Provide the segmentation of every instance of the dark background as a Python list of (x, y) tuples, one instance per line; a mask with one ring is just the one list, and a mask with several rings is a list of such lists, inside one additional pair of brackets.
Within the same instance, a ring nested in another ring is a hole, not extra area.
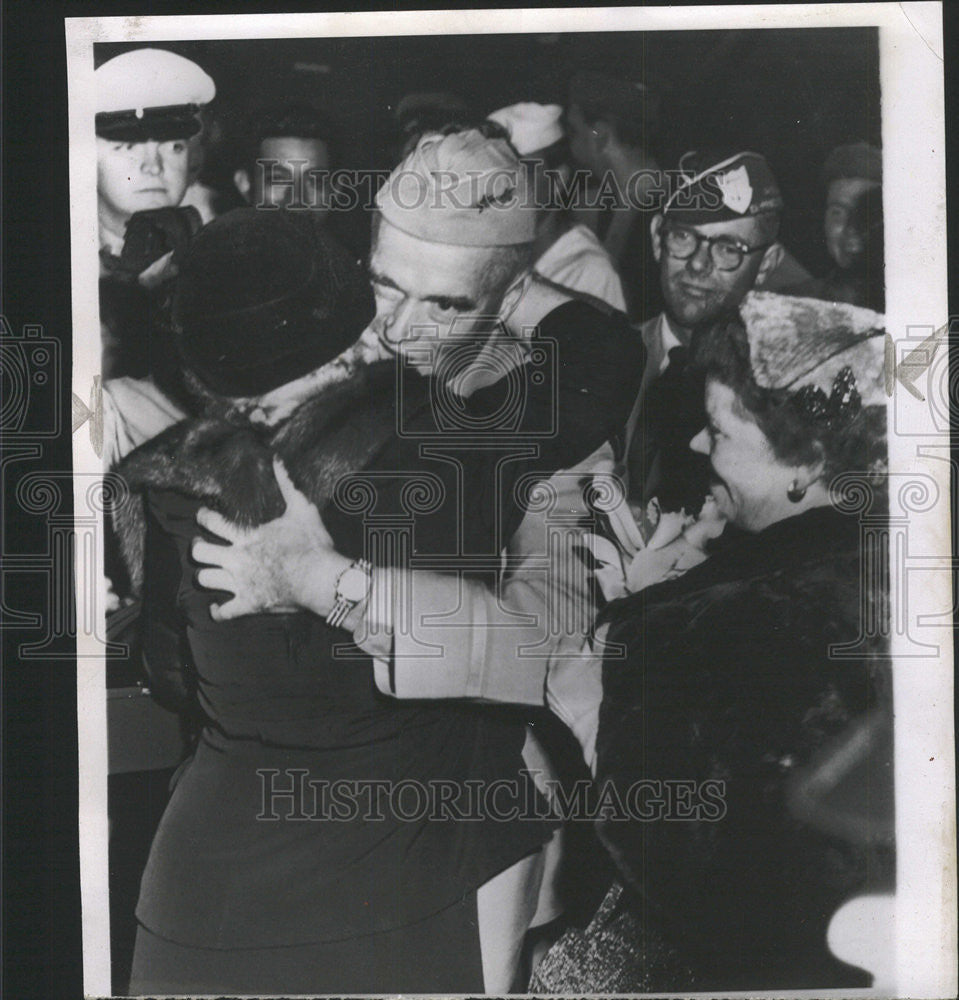
[[(480, 116), (520, 100), (565, 104), (569, 79), (577, 69), (602, 69), (644, 82), (662, 97), (661, 126), (650, 148), (662, 168), (674, 168), (683, 151), (720, 146), (765, 152), (787, 199), (783, 240), (810, 270), (819, 274), (826, 266), (821, 231), (823, 201), (819, 171), (829, 151), (840, 143), (864, 140), (881, 146), (878, 35), (874, 28), (841, 29), (525, 34), (221, 41), (151, 44), (172, 49), (200, 63), (216, 81), (218, 94), (213, 107), (228, 139), (242, 134), (252, 112), (289, 98), (321, 108), (337, 127), (336, 167), (389, 169), (390, 111), (404, 95), (414, 91), (454, 91)], [(98, 64), (135, 45), (99, 44), (94, 55)], [(223, 163), (221, 181), (228, 184), (232, 165)]]
[[(767, 151), (790, 202), (809, 205), (818, 190), (816, 175), (824, 153), (837, 142), (879, 138), (875, 49), (860, 34), (795, 32), (698, 34), (673, 40), (639, 35), (606, 39), (577, 35), (576, 45), (594, 46), (583, 60), (645, 57), (669, 81), (671, 108), (658, 153), (668, 167), (684, 146), (716, 139), (739, 142)], [(3, 633), (2, 707), (3, 743), (3, 997), (54, 1000), (82, 995), (79, 880), (75, 665), (69, 661), (21, 661), (17, 654), (19, 643), (36, 635), (7, 628)], [(66, 82), (63, 17), (131, 13), (131, 3), (31, 2), (8, 3), (3, 11), (2, 258), (1, 310), (14, 330), (35, 322), (62, 344), (64, 371), (69, 371), (71, 337)], [(271, 70), (255, 75), (256, 58), (290, 60), (283, 47), (304, 48), (304, 60), (332, 67), (320, 75), (342, 106), (384, 114), (383, 106), (411, 89), (441, 87), (482, 99), (481, 112), (521, 98), (558, 97), (555, 87), (572, 66), (571, 37), (543, 44), (526, 36), (471, 39), (431, 37), (428, 54), (412, 38), (393, 42), (389, 53), (370, 41), (273, 43), (262, 57), (235, 52), (205, 53), (225, 104), (243, 105), (253, 81), (280, 80)], [(47, 605), (44, 580), (11, 574), (3, 606), (42, 612)], [(957, 89), (950, 59), (957, 54), (957, 5), (946, 4), (946, 122), (957, 121)], [(813, 233), (818, 209), (807, 216), (792, 208), (786, 232), (801, 260), (818, 251)], [(154, 2), (151, 14), (250, 12), (249, 6)], [(42, 468), (69, 470), (70, 439), (68, 431), (43, 446)], [(20, 515), (13, 495), (3, 496), (8, 535), (35, 530), (35, 519)], [(947, 133), (947, 177), (959, 161), (957, 132)], [(256, 3), (256, 11), (294, 11), (296, 3)], [(368, 141), (360, 111), (353, 143), (360, 150)], [(64, 414), (70, 411), (69, 378), (59, 386)], [(526, 80), (547, 88), (535, 93), (524, 88)], [(949, 236), (956, 237), (955, 215), (950, 216)]]

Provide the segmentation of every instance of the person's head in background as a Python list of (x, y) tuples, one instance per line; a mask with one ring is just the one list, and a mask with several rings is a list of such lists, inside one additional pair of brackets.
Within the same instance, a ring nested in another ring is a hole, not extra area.
[(576, 73), (571, 80), (565, 118), (565, 129), (568, 139), (570, 155), (574, 165), (587, 170), (599, 178), (608, 170), (618, 174), (628, 169), (656, 169), (655, 161), (651, 158), (650, 147), (655, 138), (659, 123), (659, 100), (644, 82), (592, 71)]
[(510, 141), (523, 163), (531, 182), (538, 216), (537, 225), (538, 233), (561, 226), (563, 214), (558, 189), (568, 183), (572, 172), (569, 160), (569, 150), (563, 126), (563, 109), (559, 104), (544, 105), (532, 102), (521, 102), (492, 112), (487, 119), (503, 127)]
[(246, 162), (234, 172), (234, 184), (247, 203), (258, 208), (310, 211), (316, 220), (329, 214), (331, 194), (330, 177), (333, 138), (333, 129), (329, 121), (315, 109), (300, 105), (286, 105), (260, 113), (254, 124)]
[(418, 370), (437, 372), (436, 364), (452, 337), (460, 342), (464, 336), (481, 345), (519, 303), (531, 265), (536, 217), (525, 171), (499, 125), (425, 134), (377, 193), (370, 266), (377, 306), (373, 329), (390, 352), (405, 355)]
[(454, 93), (442, 91), (438, 92), (412, 92), (405, 95), (398, 101), (392, 115), (394, 130), (394, 139), (391, 145), (391, 163), (395, 166), (412, 152), (420, 139), (427, 133), (438, 132), (447, 127), (465, 127), (476, 123), (476, 117), (464, 100)]
[(651, 224), (653, 255), (658, 262), (667, 318), (681, 340), (701, 325), (711, 323), (740, 304), (746, 294), (781, 260), (782, 248), (777, 242), (783, 201), (777, 182), (764, 156), (746, 151), (731, 154), (688, 152), (679, 161), (683, 177)]
[(190, 182), (190, 139), (201, 131), (200, 110), (216, 96), (215, 83), (196, 63), (168, 50), (147, 48), (128, 51), (103, 63), (95, 72), (97, 93), (96, 118), (98, 181), (98, 215), (102, 245), (118, 254), (122, 246), (126, 225), (132, 215), (141, 211), (179, 206)]
[(827, 252), (840, 277), (848, 277), (857, 287), (853, 289), (851, 301), (881, 310), (883, 306), (883, 264), (882, 157), (881, 150), (864, 142), (838, 146), (828, 157), (823, 168), (823, 184), (826, 194), (824, 233)]

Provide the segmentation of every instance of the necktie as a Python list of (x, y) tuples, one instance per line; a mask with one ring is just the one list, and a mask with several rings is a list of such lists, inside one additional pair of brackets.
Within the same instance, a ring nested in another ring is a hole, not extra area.
[(654, 496), (658, 497), (664, 510), (677, 510), (684, 507), (690, 512), (698, 509), (708, 487), (708, 460), (689, 449), (689, 442), (704, 425), (703, 380), (695, 368), (690, 366), (688, 349), (680, 345), (669, 350), (667, 367), (647, 388), (627, 458), (631, 499), (646, 504)]

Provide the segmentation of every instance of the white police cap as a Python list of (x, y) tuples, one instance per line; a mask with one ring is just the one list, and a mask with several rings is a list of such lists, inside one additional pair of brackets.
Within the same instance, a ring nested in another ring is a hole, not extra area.
[(95, 72), (97, 91), (96, 117), (97, 133), (106, 137), (136, 141), (147, 138), (170, 139), (192, 135), (200, 129), (196, 114), (199, 107), (210, 102), (216, 94), (215, 84), (211, 77), (193, 61), (167, 50), (144, 48), (125, 52), (103, 63)]

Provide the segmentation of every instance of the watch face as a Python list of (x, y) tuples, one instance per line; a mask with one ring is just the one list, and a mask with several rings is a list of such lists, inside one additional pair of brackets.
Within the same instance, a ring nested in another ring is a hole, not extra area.
[(370, 582), (369, 576), (360, 569), (351, 566), (340, 577), (337, 588), (337, 595), (347, 600), (355, 603), (363, 599), (366, 595)]

